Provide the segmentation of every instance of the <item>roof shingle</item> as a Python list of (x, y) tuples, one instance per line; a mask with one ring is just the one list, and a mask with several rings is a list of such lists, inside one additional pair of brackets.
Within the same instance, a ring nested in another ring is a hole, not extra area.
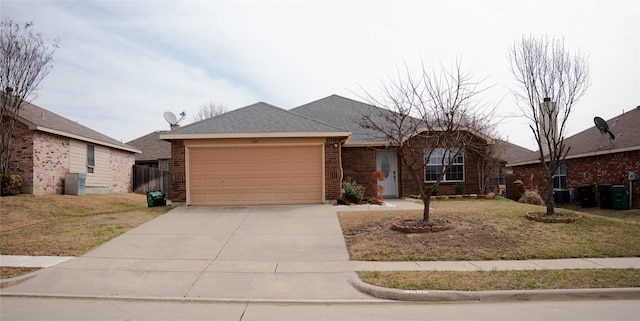
[(260, 102), (255, 104), (231, 111), (218, 116), (202, 120), (176, 129), (165, 135), (200, 134), (233, 133), (291, 133), (295, 132), (304, 133), (316, 132), (325, 133), (343, 133), (345, 130), (315, 120), (308, 117), (290, 112), (263, 102)]
[(71, 120), (30, 103), (24, 102), (19, 110), (18, 116), (18, 120), (28, 125), (30, 129), (43, 131), (72, 138), (86, 141), (136, 153), (141, 152), (132, 147)]

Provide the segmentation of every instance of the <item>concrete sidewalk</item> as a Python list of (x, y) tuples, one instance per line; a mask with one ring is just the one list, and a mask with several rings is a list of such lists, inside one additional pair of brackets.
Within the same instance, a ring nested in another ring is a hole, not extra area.
[[(360, 271), (483, 271), (506, 270), (542, 270), (565, 269), (640, 269), (640, 257), (629, 257), (625, 258), (586, 258), (530, 260), (452, 261), (416, 261), (390, 262), (368, 261), (331, 261), (327, 262), (305, 261), (234, 261), (216, 262), (214, 270), (231, 272), (244, 270), (245, 272), (259, 270), (273, 273), (296, 272), (310, 272), (314, 273)], [(0, 267), (24, 267), (47, 268), (67, 261), (75, 257), (29, 256), (0, 256)]]
[[(114, 239), (84, 256), (70, 259), (62, 257), (57, 265), (49, 258), (0, 257), (0, 264), (44, 265), (49, 267), (24, 278), (23, 282), (2, 288), (1, 296), (26, 296), (76, 298), (141, 299), (187, 301), (332, 302), (378, 302), (384, 299), (423, 300), (426, 293), (398, 293), (362, 284), (356, 276), (357, 271), (447, 270), (452, 271), (596, 268), (640, 268), (640, 258), (501, 261), (427, 262), (372, 262), (350, 261), (336, 213), (347, 210), (363, 210), (363, 208), (322, 205), (302, 206), (216, 207), (179, 207)], [(394, 199), (393, 206), (404, 209), (421, 208), (421, 205)], [(435, 297), (430, 291), (428, 298), (452, 298), (449, 292)], [(596, 298), (610, 295), (592, 291)], [(389, 209), (382, 207), (365, 207), (370, 210)], [(638, 289), (632, 298), (640, 298)]]

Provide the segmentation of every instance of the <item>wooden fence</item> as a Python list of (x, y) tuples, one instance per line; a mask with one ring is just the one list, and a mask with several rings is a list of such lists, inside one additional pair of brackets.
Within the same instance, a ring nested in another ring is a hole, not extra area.
[(141, 193), (145, 194), (149, 191), (154, 191), (158, 190), (162, 191), (165, 197), (169, 196), (170, 186), (170, 172), (146, 166), (138, 165), (133, 165), (133, 189), (135, 193)]

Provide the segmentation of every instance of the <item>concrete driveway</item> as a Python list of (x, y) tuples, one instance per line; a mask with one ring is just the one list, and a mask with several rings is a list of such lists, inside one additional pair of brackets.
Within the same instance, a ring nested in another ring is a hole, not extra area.
[(82, 257), (76, 258), (44, 270), (37, 276), (22, 283), (2, 290), (3, 295), (16, 294), (78, 297), (169, 298), (232, 300), (312, 301), (317, 300), (370, 300), (370, 297), (354, 289), (350, 282), (355, 270), (348, 260), (348, 253), (344, 242), (334, 206), (326, 205), (302, 206), (212, 207), (180, 207), (116, 238)]

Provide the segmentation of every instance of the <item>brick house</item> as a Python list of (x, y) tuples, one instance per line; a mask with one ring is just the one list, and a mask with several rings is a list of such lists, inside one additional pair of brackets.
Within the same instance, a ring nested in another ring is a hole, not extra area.
[[(609, 184), (633, 186), (630, 191), (631, 198), (633, 202), (631, 208), (640, 208), (640, 187), (637, 181), (629, 182), (629, 172), (640, 172), (640, 106), (606, 121), (616, 137), (612, 141), (607, 134), (601, 133), (599, 129), (594, 126), (565, 139), (565, 145), (570, 148), (566, 158), (554, 177), (554, 191), (573, 190), (575, 195), (579, 186)], [(538, 152), (532, 152), (519, 160), (512, 161), (506, 166), (512, 169), (514, 180), (520, 180), (527, 186), (538, 189), (543, 197), (547, 193), (543, 170), (540, 164)], [(597, 196), (599, 202), (600, 195)]]
[(132, 167), (134, 163), (134, 154), (141, 152), (136, 149), (54, 113), (29, 103), (23, 103), (19, 111), (10, 147), (12, 151), (9, 172), (21, 174), (23, 179), (23, 193), (39, 195), (44, 194), (63, 194), (65, 186), (65, 174), (70, 173), (86, 173), (85, 190), (86, 194), (97, 193), (126, 193), (132, 190)]
[[(386, 178), (382, 182), (385, 197), (403, 197), (418, 193), (408, 173), (401, 165), (396, 154), (385, 147), (387, 143), (379, 134), (357, 125), (365, 110), (376, 107), (339, 96), (333, 95), (287, 111), (262, 102), (178, 128), (170, 132), (161, 134), (159, 138), (171, 141), (172, 181), (172, 201), (195, 205), (293, 204), (334, 202), (341, 197), (341, 182), (348, 177), (366, 186), (366, 195), (373, 195), (376, 182), (371, 178), (373, 171), (382, 170)], [(465, 183), (467, 193), (479, 193), (478, 180), (474, 155), (461, 153), (453, 167), (458, 172), (440, 185), (440, 193), (452, 193), (456, 184)], [(473, 138), (491, 144), (493, 140), (478, 136)], [(429, 166), (422, 157), (421, 161), (426, 170)]]

